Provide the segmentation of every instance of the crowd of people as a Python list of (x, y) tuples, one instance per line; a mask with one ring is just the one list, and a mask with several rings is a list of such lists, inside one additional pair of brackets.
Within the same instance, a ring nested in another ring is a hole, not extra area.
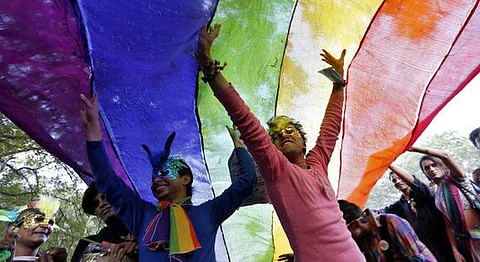
[[(407, 171), (393, 164), (389, 176), (393, 184), (402, 194), (400, 200), (380, 210), (363, 210), (353, 203), (337, 199), (328, 178), (327, 167), (340, 132), (344, 99), (344, 50), (338, 59), (324, 50), (321, 56), (334, 69), (333, 87), (317, 140), (313, 148), (307, 152), (305, 133), (301, 124), (289, 116), (275, 116), (269, 119), (267, 131), (244, 102), (233, 86), (221, 73), (224, 67), (211, 57), (211, 48), (220, 31), (220, 25), (216, 25), (209, 31), (205, 25), (200, 32), (196, 59), (203, 73), (203, 78), (227, 112), (240, 134), (240, 139), (234, 130), (228, 130), (234, 142), (240, 176), (220, 195), (200, 205), (193, 205), (191, 200), (194, 175), (187, 162), (179, 156), (170, 155), (170, 148), (176, 135), (173, 131), (162, 149), (151, 149), (146, 145), (142, 145), (152, 166), (151, 191), (158, 203), (154, 205), (142, 199), (127, 187), (113, 170), (104, 149), (98, 111), (98, 94), (91, 97), (80, 96), (86, 108), (79, 112), (87, 134), (86, 149), (95, 180), (85, 192), (82, 203), (83, 212), (100, 218), (106, 225), (95, 235), (85, 237), (79, 242), (71, 261), (216, 261), (214, 249), (217, 231), (222, 222), (234, 213), (251, 194), (257, 179), (257, 167), (263, 178), (268, 197), (276, 212), (294, 253), (281, 256), (282, 261), (292, 261), (469, 261), (480, 262), (480, 204), (478, 196), (480, 169), (475, 169), (472, 180), (449, 155), (440, 150), (412, 147), (409, 151), (423, 154), (418, 166), (434, 187), (425, 184)], [(50, 248), (41, 253), (41, 245), (45, 243), (55, 228), (55, 209), (39, 203), (16, 209), (0, 244), (0, 261), (66, 261), (67, 254), (64, 248)], [(470, 138), (475, 147), (480, 148), (480, 128), (473, 131)]]

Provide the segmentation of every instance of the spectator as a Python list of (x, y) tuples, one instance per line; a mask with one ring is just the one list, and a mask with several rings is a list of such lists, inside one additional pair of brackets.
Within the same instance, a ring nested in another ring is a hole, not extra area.
[[(124, 254), (132, 261), (137, 261), (137, 250), (135, 241), (126, 241), (131, 236), (129, 230), (116, 214), (114, 212), (110, 204), (106, 201), (105, 196), (98, 192), (95, 181), (89, 185), (83, 196), (82, 203), (82, 208), (85, 213), (98, 217), (107, 225), (96, 234), (86, 237), (86, 238), (105, 245), (125, 243), (123, 244), (128, 246), (128, 250)], [(84, 240), (80, 240), (72, 257), (72, 262), (89, 261), (97, 257), (108, 255), (105, 249), (93, 243), (88, 242)], [(123, 257), (118, 260), (123, 261)]]
[(10, 222), (5, 233), (4, 239), (0, 243), (0, 255), (4, 256), (5, 261), (47, 261), (62, 262), (67, 260), (67, 252), (65, 248), (51, 247), (44, 252), (40, 250), (41, 246), (47, 241), (53, 232), (53, 227), (55, 223), (55, 217), (60, 205), (56, 199), (50, 197), (42, 196), (39, 201), (30, 203), (25, 207), (13, 209), (15, 210), (9, 213), (12, 214)]
[(479, 237), (480, 227), (480, 220), (479, 213), (480, 203), (471, 182), (467, 177), (463, 169), (445, 152), (440, 150), (412, 147), (409, 151), (425, 154), (421, 158), (419, 162), (422, 172), (432, 181), (439, 186), (435, 194), (435, 202), (437, 207), (443, 214), (447, 229), (447, 233), (456, 259), (458, 261), (480, 261), (480, 241)]
[(443, 262), (447, 262), (454, 261), (453, 251), (446, 233), (446, 229), (442, 214), (436, 207), (434, 196), (427, 185), (426, 185), (412, 175), (407, 171), (399, 167), (392, 164), (389, 168), (393, 171), (389, 173), (389, 177), (396, 189), (403, 193), (401, 198), (393, 204), (385, 208), (385, 212), (394, 214), (408, 221), (416, 233), (418, 237), (427, 247), (431, 251), (438, 261)]
[(408, 222), (398, 216), (391, 214), (375, 215), (371, 212), (367, 210), (364, 212), (357, 206), (344, 200), (339, 200), (338, 202), (349, 231), (361, 250), (364, 254), (368, 262), (414, 261), (424, 261), (426, 262), (437, 261), (433, 255), (429, 250), (418, 238), (415, 232)]
[(480, 127), (475, 129), (470, 133), (469, 138), (469, 139), (477, 149), (480, 149)]

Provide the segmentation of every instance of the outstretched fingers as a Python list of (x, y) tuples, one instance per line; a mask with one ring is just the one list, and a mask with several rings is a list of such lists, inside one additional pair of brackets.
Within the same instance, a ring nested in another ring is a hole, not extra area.
[(230, 127), (226, 125), (225, 127), (226, 127), (232, 139), (234, 139), (236, 137), (235, 130), (234, 131), (235, 127), (236, 126)]
[(85, 105), (85, 106), (89, 107), (91, 106), (91, 102), (90, 101), (84, 94), (80, 94), (80, 98)]
[(98, 102), (98, 93), (95, 92), (91, 98), (90, 99), (88, 98), (83, 94), (80, 95), (80, 98), (83, 102), (87, 108), (91, 108), (92, 106), (97, 104)]
[(210, 30), (209, 35), (212, 41), (217, 38), (220, 32), (221, 24), (214, 24), (213, 28), (210, 28)]
[(322, 53), (320, 53), (321, 57), (322, 57), (322, 61), (327, 62), (328, 64), (332, 64), (330, 62), (333, 58), (333, 57), (329, 52), (324, 49), (322, 49)]
[(340, 58), (337, 59), (326, 50), (324, 49), (322, 49), (322, 53), (319, 55), (322, 57), (322, 61), (326, 62), (327, 63), (333, 67), (342, 77), (344, 72), (343, 66), (344, 68), (344, 60), (346, 53), (346, 49), (343, 49), (341, 55), (340, 54)]
[(331, 65), (333, 65), (337, 63), (341, 63), (343, 64), (346, 53), (346, 49), (343, 49), (339, 59), (337, 59), (326, 50), (324, 49), (322, 49), (322, 52), (324, 53), (319, 54), (323, 57), (322, 61), (324, 61)]
[(90, 99), (85, 96), (86, 95), (81, 94), (80, 97), (85, 106), (85, 108), (80, 109), (79, 112), (81, 120), (83, 125), (88, 128), (92, 123), (92, 119), (93, 121), (98, 115), (98, 93), (94, 93), (92, 97)]

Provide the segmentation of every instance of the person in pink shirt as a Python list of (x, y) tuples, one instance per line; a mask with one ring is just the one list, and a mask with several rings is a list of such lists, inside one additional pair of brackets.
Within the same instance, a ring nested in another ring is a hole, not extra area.
[[(292, 247), (296, 261), (366, 261), (347, 229), (337, 202), (334, 191), (328, 179), (327, 169), (340, 129), (342, 114), (344, 95), (343, 85), (334, 85), (333, 89), (320, 130), (320, 134), (313, 149), (305, 156), (306, 150), (305, 136), (301, 125), (292, 118), (285, 116), (274, 117), (268, 122), (269, 128), (268, 132), (263, 128), (260, 122), (245, 104), (231, 84), (224, 78), (220, 72), (223, 68), (218, 61), (213, 61), (210, 52), (214, 39), (219, 35), (220, 25), (215, 25), (212, 31), (208, 32), (206, 26), (201, 30), (196, 55), (197, 61), (204, 74), (203, 80), (208, 82), (218, 100), (223, 104), (235, 126), (239, 129), (242, 139), (258, 165), (263, 176), (269, 196)], [(323, 58), (343, 77), (343, 64), (345, 49), (340, 58), (336, 59), (324, 50)]]

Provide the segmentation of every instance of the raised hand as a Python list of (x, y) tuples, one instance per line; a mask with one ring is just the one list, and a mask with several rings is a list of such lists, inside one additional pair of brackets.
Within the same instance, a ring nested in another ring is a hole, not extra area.
[(18, 236), (15, 231), (14, 233), (13, 231), (8, 231), (10, 232), (7, 232), (4, 238), (0, 243), (0, 261), (11, 261), (15, 252), (16, 244), (17, 238), (18, 240)]
[(129, 233), (127, 236), (121, 237), (126, 240), (125, 242), (121, 243), (121, 244), (125, 250), (125, 254), (128, 256), (133, 257), (138, 253), (138, 246), (136, 242), (135, 241), (135, 237), (131, 234)]
[(244, 147), (245, 148), (244, 142), (239, 138), (239, 133), (238, 129), (234, 126), (231, 127), (227, 126), (226, 127), (234, 144), (235, 149), (236, 148), (240, 147)]
[(96, 92), (91, 99), (86, 98), (82, 93), (80, 97), (84, 104), (85, 108), (80, 110), (80, 117), (83, 124), (86, 129), (87, 133), (87, 141), (100, 141), (102, 138), (100, 127), (99, 113), (98, 108), (98, 95)]
[(324, 52), (319, 55), (322, 57), (322, 61), (326, 62), (327, 63), (333, 67), (343, 78), (344, 75), (344, 60), (346, 52), (346, 48), (345, 50), (344, 48), (339, 59), (337, 59), (324, 49), (321, 50)]
[(83, 102), (85, 106), (85, 109), (81, 109), (80, 112), (80, 116), (83, 124), (87, 129), (91, 126), (93, 125), (94, 126), (98, 125), (99, 126), (98, 103), (98, 95), (99, 94), (95, 93), (92, 98), (88, 99), (85, 95), (81, 94), (80, 97)]
[(137, 247), (137, 244), (134, 242), (121, 242), (123, 243), (115, 244), (111, 244), (109, 253), (106, 257), (102, 257), (99, 261), (104, 262), (127, 262), (134, 261), (133, 259), (128, 256), (128, 254), (133, 252)]
[(197, 49), (195, 55), (198, 65), (202, 68), (206, 67), (212, 62), (211, 53), (211, 48), (215, 39), (219, 34), (221, 26), (220, 24), (215, 24), (211, 29), (207, 30), (207, 25), (204, 25), (200, 30)]

